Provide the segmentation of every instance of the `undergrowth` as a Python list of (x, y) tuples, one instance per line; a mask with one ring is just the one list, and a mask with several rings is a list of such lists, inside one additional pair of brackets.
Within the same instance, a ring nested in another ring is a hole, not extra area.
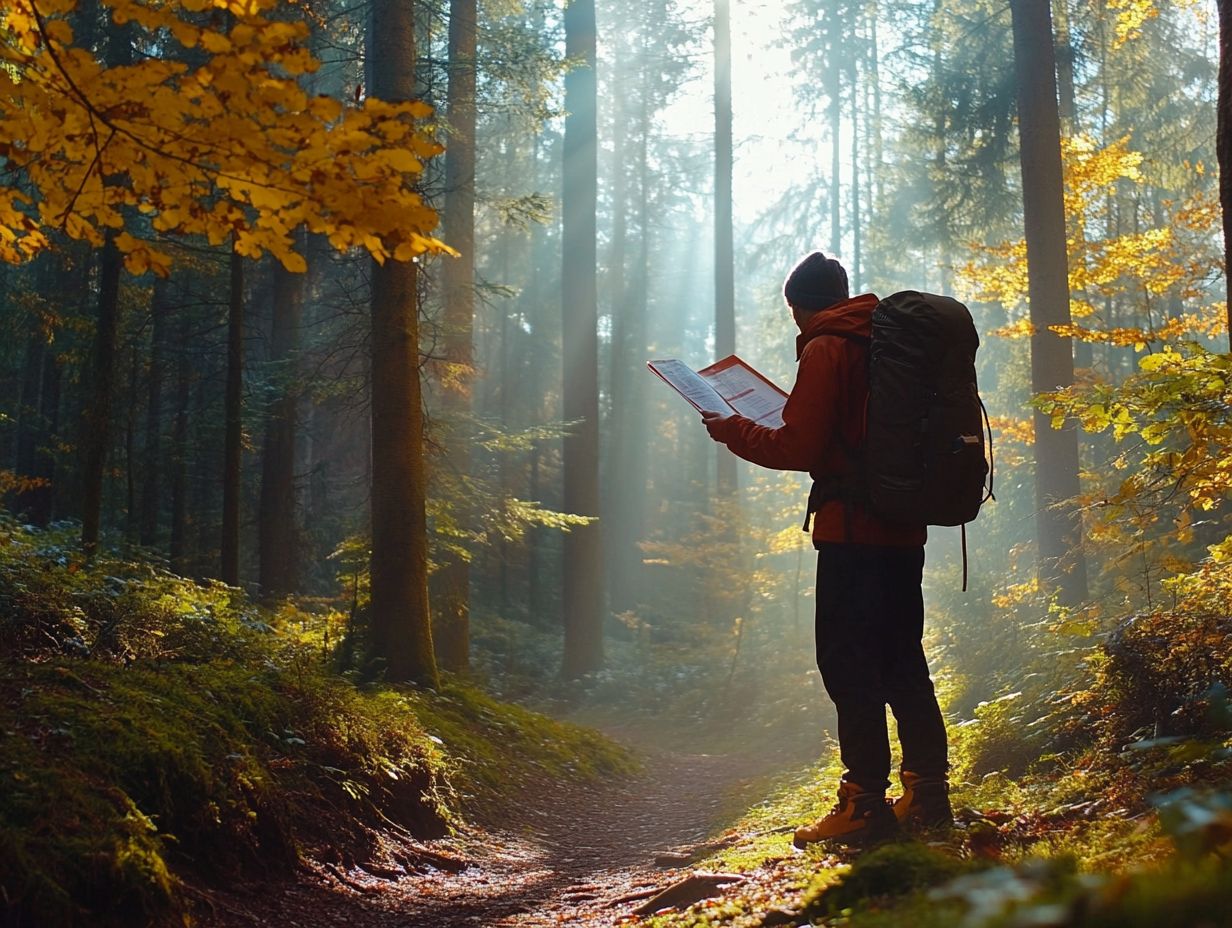
[(1113, 754), (1097, 739), (1083, 753), (1038, 761), (1019, 777), (987, 771), (990, 753), (1001, 757), (1005, 746), (1000, 726), (950, 726), (955, 759), (953, 799), (959, 826), (912, 835), (874, 849), (813, 845), (800, 852), (791, 846), (793, 828), (829, 812), (842, 768), (834, 750), (825, 762), (784, 778), (718, 838), (716, 849), (698, 863), (700, 869), (741, 873), (745, 882), (684, 912), (663, 913), (648, 920), (649, 928), (751, 928), (775, 924), (934, 928), (990, 928), (1232, 925), (1232, 870), (1226, 854), (1232, 847), (1232, 754), (1225, 739), (1162, 739)]
[(359, 685), (332, 669), (327, 651), (303, 632), (322, 623), (287, 604), (273, 612), (260, 609), (236, 589), (186, 580), (148, 563), (101, 556), (90, 565), (77, 558), (68, 531), (40, 532), (0, 520), (0, 914), (13, 923), (43, 926), (176, 924), (183, 921), (191, 885), (287, 871), (307, 855), (363, 860), (380, 828), (422, 838), (442, 835), (469, 816), (496, 811), (518, 786), (629, 771), (628, 754), (598, 735), (501, 703), (455, 680), (437, 691)]

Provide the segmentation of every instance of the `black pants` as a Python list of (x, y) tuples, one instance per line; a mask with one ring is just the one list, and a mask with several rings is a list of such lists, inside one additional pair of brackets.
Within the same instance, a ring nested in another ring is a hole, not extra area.
[(841, 757), (849, 779), (873, 792), (887, 789), (891, 762), (886, 713), (888, 704), (897, 722), (904, 768), (923, 776), (942, 776), (948, 768), (946, 734), (921, 642), (924, 618), (922, 590), (923, 548), (832, 543), (820, 545), (818, 561), (816, 633), (817, 660), (824, 686), (836, 706)]

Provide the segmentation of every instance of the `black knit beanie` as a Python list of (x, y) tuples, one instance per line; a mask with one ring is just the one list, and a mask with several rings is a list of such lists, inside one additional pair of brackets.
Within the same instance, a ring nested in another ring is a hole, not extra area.
[(804, 311), (818, 311), (849, 298), (849, 287), (846, 271), (838, 261), (827, 257), (820, 252), (814, 252), (799, 263), (786, 279), (784, 286), (784, 295), (789, 305)]

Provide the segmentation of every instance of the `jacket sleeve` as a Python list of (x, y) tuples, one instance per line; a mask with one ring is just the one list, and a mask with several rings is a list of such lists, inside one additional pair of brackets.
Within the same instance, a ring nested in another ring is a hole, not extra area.
[(743, 459), (768, 468), (783, 470), (810, 471), (817, 469), (837, 427), (840, 394), (838, 383), (841, 354), (835, 338), (818, 337), (808, 343), (800, 360), (795, 383), (783, 411), (784, 424), (777, 428), (761, 427), (743, 416), (732, 416), (722, 422), (716, 438), (726, 444), (731, 451)]

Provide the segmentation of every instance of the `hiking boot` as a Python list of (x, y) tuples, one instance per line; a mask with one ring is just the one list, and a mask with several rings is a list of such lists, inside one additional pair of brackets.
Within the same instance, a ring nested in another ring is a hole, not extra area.
[(905, 827), (936, 827), (953, 825), (953, 816), (949, 795), (949, 786), (946, 777), (925, 777), (907, 770), (901, 770), (901, 778), (904, 790), (903, 795), (893, 802), (893, 813), (898, 823)]
[(835, 840), (847, 843), (862, 843), (880, 840), (892, 836), (897, 830), (897, 821), (883, 793), (868, 791), (854, 782), (843, 780), (839, 786), (837, 802), (829, 814), (811, 824), (796, 829), (793, 841), (795, 847), (802, 848), (808, 844), (828, 840)]

